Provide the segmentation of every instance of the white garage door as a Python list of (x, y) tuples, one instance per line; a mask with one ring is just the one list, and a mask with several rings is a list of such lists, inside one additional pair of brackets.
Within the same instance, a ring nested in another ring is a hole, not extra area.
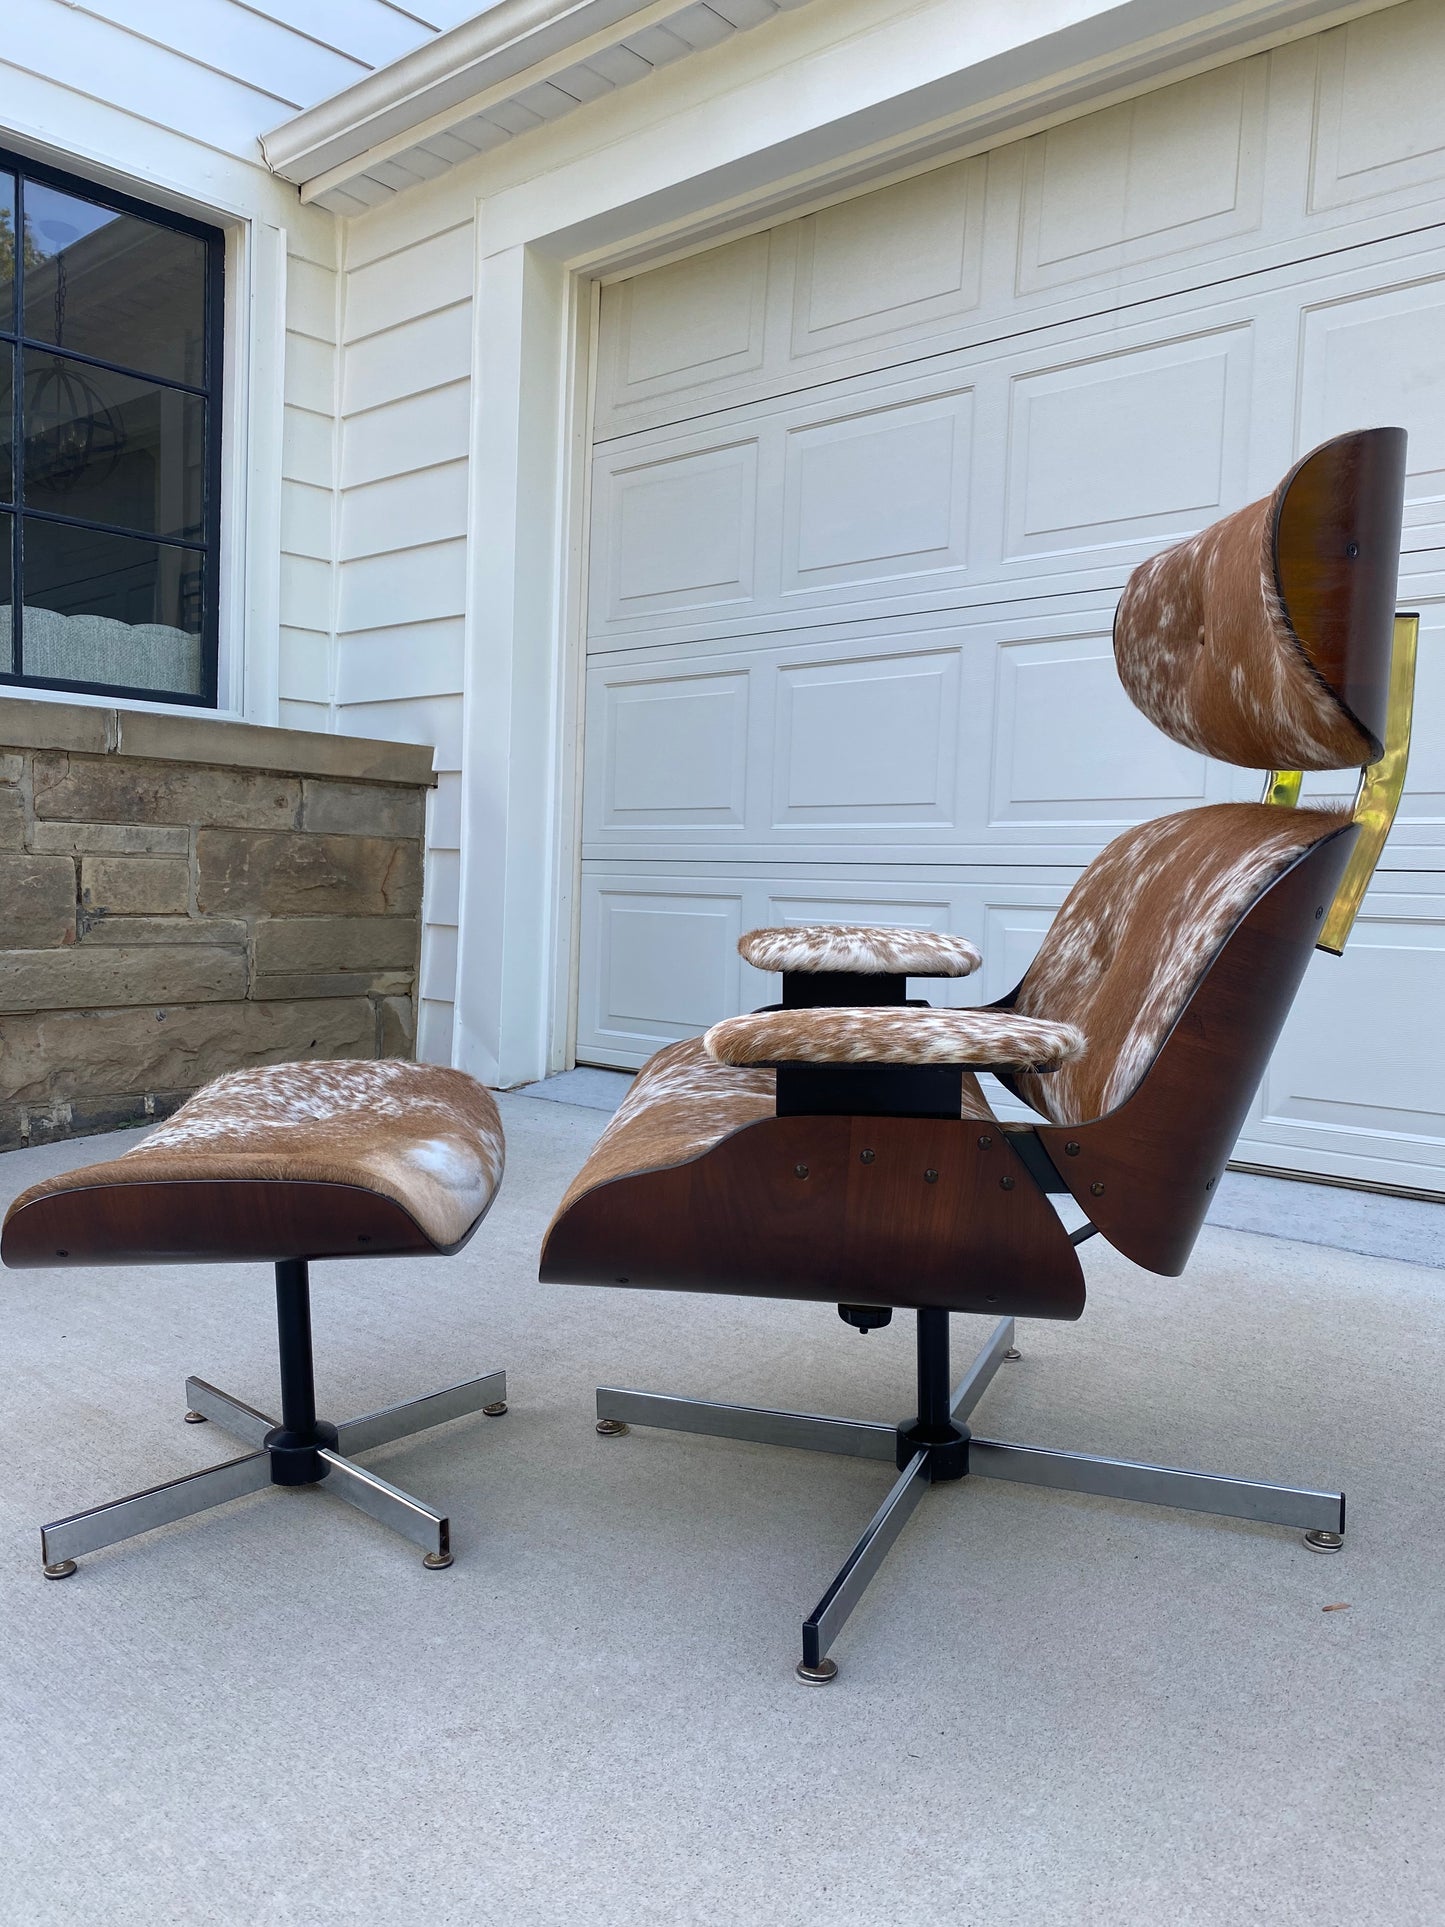
[(1264, 1166), (1445, 1189), (1445, 614), (1445, 115), (1445, 3), (1413, 2), (608, 286), (602, 299), (592, 501), (578, 1061), (634, 1067), (659, 1045), (775, 994), (735, 953), (737, 935), (755, 924), (826, 918), (913, 923), (965, 933), (983, 948), (985, 971), (952, 993), (965, 1002), (997, 998), (1018, 979), (1065, 891), (1091, 856), (1125, 824), (1201, 802), (1259, 794), (1259, 780), (1171, 745), (1129, 708), (1113, 673), (1109, 626), (1120, 587), (1138, 560), (1269, 489), (1300, 452), (1342, 428), (1398, 421), (1411, 433), (1402, 605), (1424, 615), (1416, 752), (1402, 816), (1345, 960), (1317, 957), (1236, 1155)]

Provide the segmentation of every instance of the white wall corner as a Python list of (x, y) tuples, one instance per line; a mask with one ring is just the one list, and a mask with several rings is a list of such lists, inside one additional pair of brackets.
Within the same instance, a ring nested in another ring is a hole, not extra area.
[(569, 282), (564, 268), (519, 247), (479, 263), (473, 362), (468, 594), (462, 770), (462, 860), (453, 1062), (486, 1082), (506, 1086), (538, 1078), (546, 1070), (556, 893), (554, 823), (557, 790), (562, 462), (559, 451), (567, 385)]
[(280, 226), (259, 219), (237, 230), (228, 254), (228, 274), (237, 263), (241, 298), (230, 307), (226, 377), (235, 399), (227, 413), (232, 432), (225, 453), (223, 489), (222, 653), (233, 665), (223, 705), (238, 708), (249, 722), (273, 725), (278, 718), (285, 352), (286, 234)]

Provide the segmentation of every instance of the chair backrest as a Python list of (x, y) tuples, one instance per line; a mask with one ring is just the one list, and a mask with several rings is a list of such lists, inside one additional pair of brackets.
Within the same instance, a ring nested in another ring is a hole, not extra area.
[[(1173, 739), (1236, 766), (1324, 770), (1362, 767), (1381, 756), (1385, 731), (1404, 472), (1405, 432), (1387, 427), (1341, 436), (1307, 455), (1270, 495), (1140, 566), (1129, 580), (1115, 616), (1115, 649), (1121, 680), (1136, 705)], [(1140, 1088), (1222, 947), (1265, 893), (1314, 850), (1351, 830), (1350, 809), (1293, 809), (1243, 803), (1210, 806), (1159, 819), (1123, 833), (1100, 854), (1071, 892), (1010, 1003), (1021, 1012), (1074, 1022), (1087, 1036), (1085, 1053), (1050, 1076), (1021, 1076), (1014, 1087), (1038, 1112), (1056, 1123), (1081, 1125), (1116, 1112)], [(1243, 1117), (1263, 1065), (1250, 1054), (1211, 1099)], [(1228, 1061), (1231, 1039), (1223, 1034), (1214, 1047)]]

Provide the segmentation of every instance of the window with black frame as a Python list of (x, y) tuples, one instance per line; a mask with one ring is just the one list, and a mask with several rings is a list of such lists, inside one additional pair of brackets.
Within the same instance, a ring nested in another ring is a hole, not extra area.
[(219, 549), (219, 432), (223, 243), (220, 231), (0, 153), (0, 683), (215, 706), (217, 698), (217, 597)]

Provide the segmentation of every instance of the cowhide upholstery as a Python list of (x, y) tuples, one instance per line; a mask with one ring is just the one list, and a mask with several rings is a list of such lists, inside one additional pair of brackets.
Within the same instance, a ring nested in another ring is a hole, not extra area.
[(726, 1019), (712, 1026), (702, 1039), (707, 1054), (722, 1065), (747, 1066), (787, 1063), (957, 1065), (1049, 1071), (1080, 1056), (1086, 1046), (1083, 1033), (1071, 1024), (1022, 1015), (1011, 1009), (970, 1010), (849, 1006), (764, 1011)]
[[(580, 1197), (601, 1184), (646, 1171), (669, 1168), (697, 1158), (731, 1134), (776, 1113), (776, 1072), (771, 1068), (723, 1065), (707, 1053), (702, 1039), (694, 1038), (664, 1046), (644, 1066), (558, 1208), (554, 1222)], [(992, 1114), (975, 1077), (964, 1072), (961, 1114), (965, 1119), (992, 1120)]]
[(820, 924), (756, 929), (745, 934), (738, 942), (739, 955), (755, 968), (769, 972), (833, 973), (951, 978), (971, 975), (983, 961), (977, 948), (962, 937), (926, 930), (873, 926)]
[(1261, 804), (1220, 804), (1157, 819), (1119, 835), (1090, 865), (1059, 910), (1013, 1001), (1017, 1014), (1075, 1026), (1086, 1040), (1085, 1048), (1048, 1077), (1018, 1076), (1017, 1088), (1026, 1101), (1056, 1123), (1082, 1123), (1114, 1109), (1136, 1088), (1223, 940), (1266, 887), (1307, 850), (1351, 821), (1348, 810), (1277, 809)]
[(443, 1248), (459, 1242), (488, 1207), (503, 1177), (504, 1137), (496, 1106), (485, 1087), (454, 1069), (394, 1060), (364, 1061), (333, 1060), (248, 1068), (223, 1075), (197, 1092), (137, 1145), (116, 1159), (63, 1173), (31, 1187), (12, 1205), (10, 1216), (40, 1197), (82, 1189), (153, 1182), (240, 1179), (333, 1183), (373, 1191), (403, 1207), (432, 1241)]
[(1383, 751), (1326, 680), (1310, 641), (1297, 634), (1280, 592), (1276, 548), (1277, 517), (1303, 462), (1273, 492), (1144, 563), (1133, 572), (1118, 604), (1113, 642), (1120, 680), (1136, 706), (1171, 738), (1218, 759), (1255, 769), (1335, 770), (1367, 765)]

